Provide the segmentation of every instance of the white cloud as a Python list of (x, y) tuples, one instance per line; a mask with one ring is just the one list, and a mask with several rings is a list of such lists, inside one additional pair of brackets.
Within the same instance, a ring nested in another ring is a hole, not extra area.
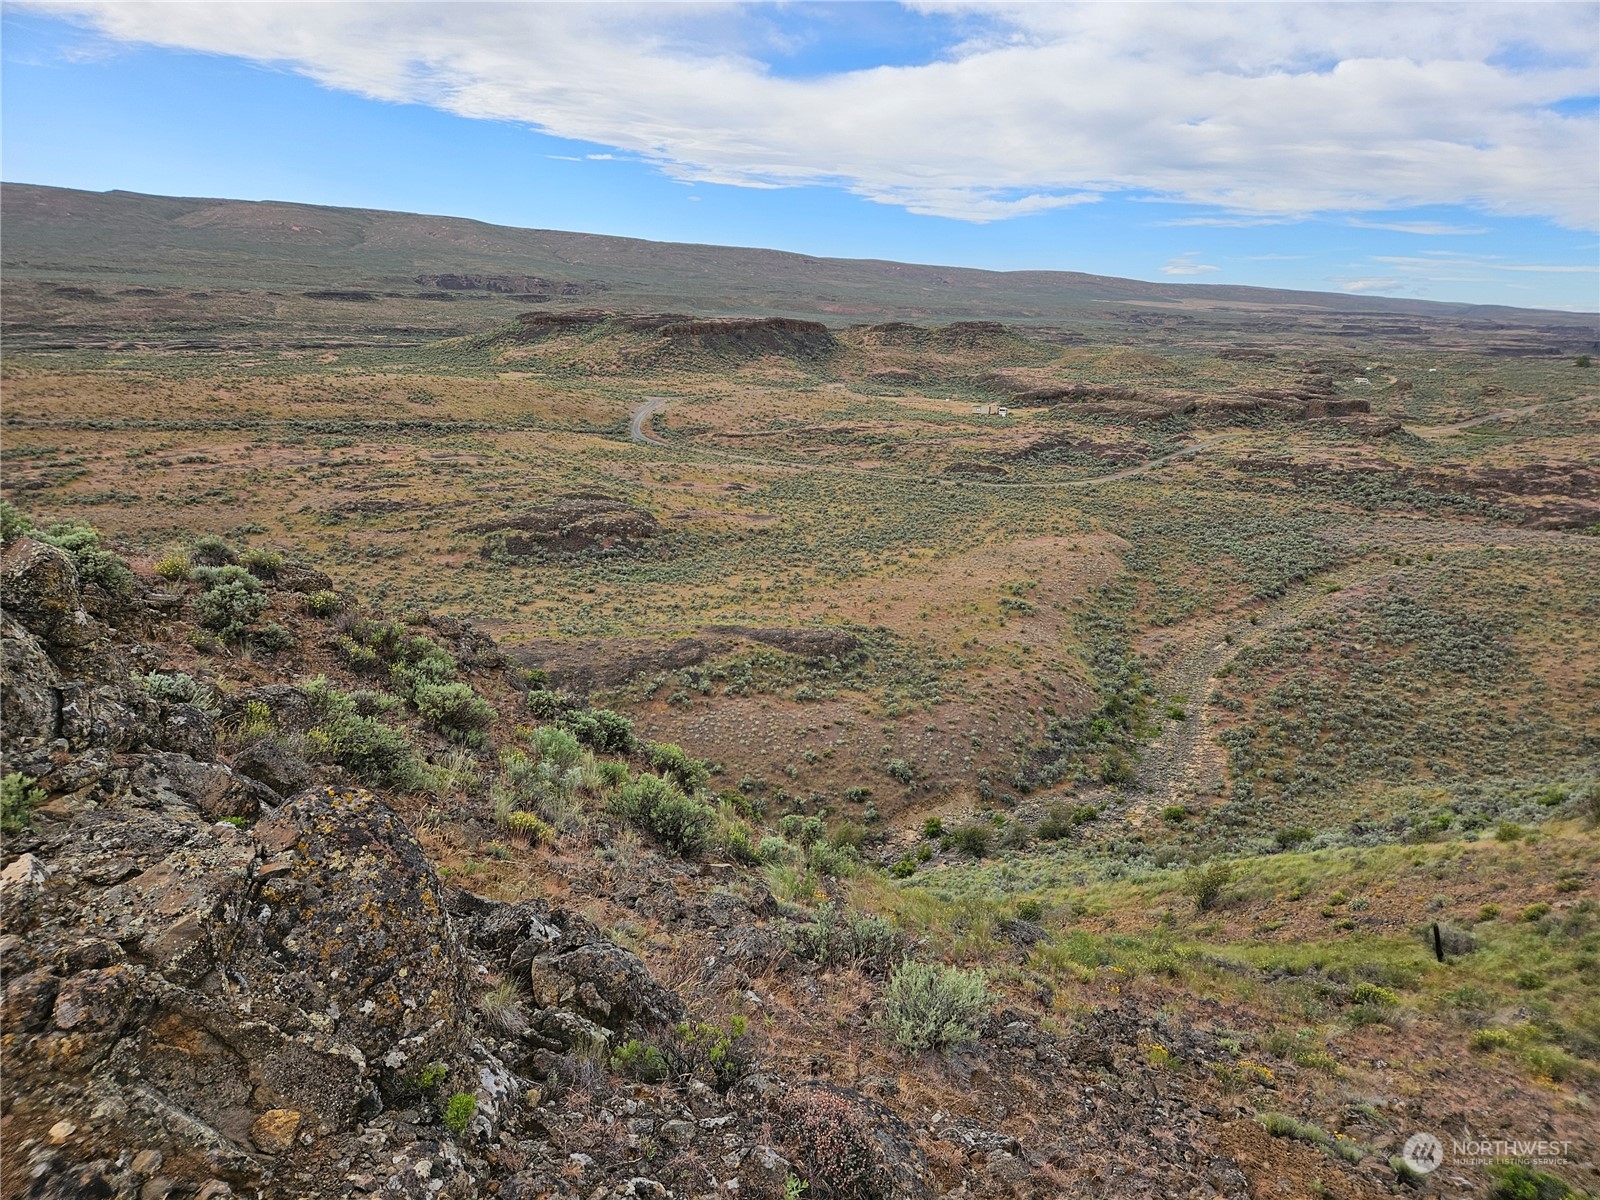
[(1462, 226), (1430, 221), (1408, 222), (1389, 222), (1352, 219), (1347, 222), (1352, 227), (1398, 232), (1423, 236), (1456, 236), (1481, 235), (1490, 232), (1486, 226)]
[(1196, 260), (1199, 252), (1189, 252), (1171, 258), (1161, 269), (1162, 273), (1171, 276), (1191, 276), (1220, 271), (1218, 266), (1201, 263)]
[(1117, 192), (1215, 207), (1227, 221), (1469, 203), (1485, 213), (1546, 217), (1572, 227), (1594, 228), (1600, 192), (1600, 120), (1552, 112), (1551, 104), (1594, 91), (1598, 18), (1593, 4), (1123, 4), (958, 6), (970, 36), (933, 63), (782, 79), (758, 59), (764, 45), (739, 33), (740, 9), (706, 5), (141, 3), (92, 0), (52, 7), (114, 39), (230, 55), (289, 67), (330, 87), (388, 101), (429, 104), (462, 116), (512, 121), (650, 161), (684, 181), (752, 186), (832, 185), (916, 212), (980, 222), (1047, 210)]
[(1401, 279), (1393, 277), (1371, 277), (1369, 278), (1336, 278), (1330, 281), (1340, 283), (1340, 290), (1352, 293), (1389, 292), (1400, 290), (1404, 285)]

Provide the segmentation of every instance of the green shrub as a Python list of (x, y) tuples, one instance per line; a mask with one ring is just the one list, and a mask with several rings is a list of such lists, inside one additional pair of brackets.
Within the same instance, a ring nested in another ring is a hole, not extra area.
[(1574, 1194), (1571, 1188), (1558, 1177), (1517, 1162), (1496, 1162), (1487, 1168), (1491, 1181), (1490, 1200), (1564, 1200)]
[(269, 600), (260, 581), (242, 568), (232, 565), (219, 567), (197, 566), (191, 573), (204, 590), (195, 603), (201, 626), (217, 633), (226, 640), (237, 641), (248, 636), (254, 623), (266, 610)]
[(780, 818), (778, 825), (778, 831), (782, 836), (799, 845), (808, 846), (823, 838), (826, 832), (824, 822), (818, 817), (794, 813), (789, 813)]
[(237, 560), (238, 564), (261, 579), (274, 579), (284, 563), (283, 556), (278, 552), (259, 547), (250, 547), (240, 553)]
[(1220, 903), (1227, 887), (1233, 878), (1234, 870), (1231, 864), (1214, 861), (1190, 869), (1184, 876), (1183, 890), (1193, 901), (1198, 911), (1205, 912), (1210, 911)]
[(1579, 809), (1592, 825), (1600, 826), (1600, 782), (1594, 782), (1587, 785), (1579, 795)]
[(534, 730), (532, 744), (540, 761), (549, 763), (563, 770), (572, 767), (582, 756), (582, 747), (577, 737), (571, 730), (556, 725), (540, 726)]
[(1188, 818), (1188, 810), (1182, 805), (1169, 805), (1162, 810), (1162, 819), (1166, 822), (1172, 824), (1180, 824)]
[(1352, 993), (1354, 1003), (1386, 1008), (1396, 1006), (1399, 1002), (1399, 996), (1391, 990), (1369, 982), (1362, 981), (1356, 984)]
[(637, 744), (631, 720), (609, 709), (587, 709), (566, 714), (563, 720), (581, 742), (599, 753), (622, 754), (632, 753)]
[(950, 836), (953, 847), (974, 858), (981, 859), (988, 853), (992, 834), (992, 827), (983, 822), (973, 822), (958, 829)]
[(924, 838), (939, 838), (944, 832), (944, 826), (941, 818), (937, 816), (930, 816), (923, 821), (922, 834)]
[(32, 536), (37, 540), (67, 552), (73, 558), (80, 583), (93, 584), (113, 595), (124, 595), (129, 591), (133, 576), (125, 560), (101, 547), (99, 532), (91, 526), (76, 520), (54, 524), (45, 532), (33, 531)]
[(252, 646), (269, 653), (275, 653), (294, 648), (296, 641), (291, 631), (280, 623), (270, 622), (250, 632), (250, 642)]
[(496, 714), (492, 706), (464, 682), (439, 683), (421, 682), (413, 691), (412, 700), (421, 716), (441, 734), (454, 741), (477, 744), (482, 742), (482, 731), (491, 724)]
[(210, 687), (194, 679), (185, 672), (152, 672), (147, 675), (134, 674), (132, 678), (148, 695), (165, 702), (189, 705), (213, 718), (221, 716), (221, 708), (215, 693)]
[(343, 610), (344, 603), (340, 596), (332, 590), (323, 589), (307, 594), (302, 601), (303, 611), (308, 615), (319, 618), (331, 617)]
[(1110, 750), (1102, 757), (1099, 775), (1101, 782), (1111, 786), (1124, 787), (1134, 782), (1135, 772), (1133, 764), (1127, 756), (1116, 750)]
[(978, 1027), (995, 1001), (981, 970), (968, 971), (937, 963), (923, 963), (907, 959), (892, 973), (885, 991), (883, 1022), (891, 1044), (908, 1054), (934, 1049), (948, 1049), (969, 1043), (978, 1037)]
[(806, 860), (809, 867), (819, 875), (846, 879), (854, 875), (859, 865), (859, 856), (854, 849), (847, 847), (835, 847), (825, 840), (820, 839), (810, 844), (806, 851)]
[(188, 579), (193, 565), (188, 556), (180, 552), (174, 552), (165, 555), (153, 563), (153, 571), (159, 577), (170, 582), (177, 582)]
[(675, 780), (685, 791), (692, 792), (704, 786), (710, 779), (710, 769), (707, 764), (690, 756), (678, 745), (669, 743), (655, 744), (650, 747), (650, 761), (654, 770)]
[(19, 772), (13, 772), (0, 779), (0, 832), (13, 835), (21, 833), (31, 825), (33, 809), (45, 800), (45, 793), (34, 785), (35, 779)]
[(843, 821), (833, 828), (827, 836), (827, 842), (832, 848), (858, 850), (863, 843), (866, 831), (863, 826), (851, 821)]
[(718, 827), (715, 839), (715, 843), (723, 854), (735, 861), (751, 864), (760, 861), (750, 827), (741, 820), (725, 820)]
[(630, 778), (630, 773), (627, 763), (620, 760), (609, 759), (598, 761), (597, 770), (602, 784), (608, 787), (618, 787), (627, 783)]
[(451, 1133), (458, 1137), (464, 1134), (476, 1115), (478, 1106), (476, 1098), (470, 1093), (458, 1092), (452, 1095), (445, 1108), (442, 1119), (445, 1126)]
[(1042, 840), (1059, 840), (1069, 835), (1076, 826), (1096, 819), (1099, 815), (1099, 809), (1089, 805), (1079, 805), (1069, 808), (1065, 805), (1057, 804), (1050, 807), (1037, 829), (1036, 834)]
[(1486, 1052), (1511, 1047), (1513, 1040), (1512, 1034), (1505, 1029), (1489, 1027), (1477, 1030), (1472, 1036), (1471, 1043), (1473, 1049)]
[(637, 1039), (629, 1039), (620, 1045), (612, 1054), (610, 1064), (613, 1070), (651, 1084), (664, 1082), (669, 1074), (669, 1066), (665, 1057), (656, 1046)]
[(534, 716), (541, 720), (551, 721), (560, 719), (570, 712), (582, 706), (576, 698), (566, 693), (540, 688), (531, 688), (526, 694), (525, 703)]
[(890, 923), (883, 918), (829, 902), (819, 907), (811, 923), (793, 927), (787, 939), (790, 950), (799, 958), (826, 966), (847, 965), (863, 965), (884, 969), (901, 956), (901, 939)]
[(1311, 829), (1299, 826), (1279, 829), (1274, 835), (1274, 840), (1279, 849), (1286, 851), (1294, 849), (1304, 844), (1312, 839), (1314, 835)]
[(547, 844), (555, 841), (555, 831), (552, 826), (534, 813), (522, 811), (512, 811), (506, 814), (502, 823), (508, 832), (515, 838), (526, 842), (530, 845)]
[(910, 764), (903, 758), (895, 758), (888, 761), (884, 766), (885, 771), (890, 777), (903, 784), (909, 786), (914, 780), (914, 771)]
[(747, 1041), (748, 1023), (744, 1015), (734, 1014), (728, 1018), (726, 1026), (712, 1022), (684, 1022), (674, 1028), (676, 1045), (669, 1047), (669, 1058), (675, 1060), (676, 1074), (686, 1076), (698, 1073), (708, 1073), (717, 1089), (725, 1092), (744, 1075), (752, 1063), (751, 1051)]
[(10, 501), (0, 500), (0, 545), (8, 545), (30, 532), (32, 528), (32, 524), (28, 517), (22, 513)]
[(646, 772), (620, 788), (615, 808), (632, 821), (653, 833), (681, 854), (696, 855), (707, 846), (717, 823), (715, 810), (697, 798), (688, 795), (673, 781)]
[(197, 565), (218, 567), (237, 563), (238, 553), (227, 541), (219, 536), (207, 534), (200, 537), (191, 545), (189, 558)]
[(779, 863), (789, 861), (794, 855), (794, 848), (785, 838), (774, 836), (762, 837), (757, 847), (757, 856), (763, 863)]
[(370, 693), (346, 693), (330, 685), (325, 677), (318, 676), (302, 688), (317, 711), (319, 721), (307, 734), (308, 745), (313, 754), (343, 766), (369, 785), (414, 790), (422, 785), (423, 779), (413, 746), (404, 733), (358, 711), (358, 707)]

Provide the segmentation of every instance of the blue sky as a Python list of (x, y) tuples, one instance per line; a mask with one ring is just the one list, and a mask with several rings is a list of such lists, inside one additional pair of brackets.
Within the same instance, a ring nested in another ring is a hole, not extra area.
[(351, 205), (466, 216), (503, 224), (1003, 269), (1061, 269), (1175, 282), (1229, 283), (1587, 310), (1600, 307), (1594, 6), (1427, 6), (953, 6), (930, 9), (865, 3), (773, 6), (473, 5), (8, 5), (4, 10), (0, 172), (6, 180), (78, 187)]

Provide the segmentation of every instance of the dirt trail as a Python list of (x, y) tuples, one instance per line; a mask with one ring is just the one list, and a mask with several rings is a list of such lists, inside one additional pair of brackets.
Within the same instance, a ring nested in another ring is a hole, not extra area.
[[(1137, 768), (1137, 788), (1129, 798), (1128, 813), (1136, 824), (1159, 816), (1160, 809), (1221, 792), (1227, 754), (1216, 740), (1215, 713), (1206, 701), (1215, 686), (1218, 671), (1245, 649), (1295, 622), (1333, 593), (1400, 571), (1386, 552), (1371, 553), (1399, 546), (1461, 546), (1559, 544), (1587, 547), (1591, 539), (1558, 531), (1516, 529), (1423, 519), (1386, 521), (1363, 530), (1362, 545), (1351, 545), (1359, 558), (1295, 588), (1252, 614), (1207, 618), (1193, 623), (1167, 649), (1153, 675), (1164, 699), (1179, 700), (1187, 715), (1183, 721), (1162, 718), (1161, 732), (1145, 746)], [(1085, 802), (1100, 804), (1123, 802), (1123, 794), (1098, 788)]]
[[(862, 474), (920, 482), (928, 478), (925, 474), (837, 463), (799, 463), (777, 462), (758, 456), (702, 447), (677, 446), (649, 433), (650, 422), (669, 398), (651, 397), (632, 413), (629, 436), (634, 443), (686, 450), (721, 461), (778, 470)], [(1049, 481), (1005, 481), (961, 479), (960, 486), (999, 490), (1029, 490), (1090, 487), (1137, 477), (1177, 460), (1196, 455), (1214, 446), (1242, 436), (1239, 431), (1214, 436), (1137, 465), (1094, 477)], [(940, 479), (941, 486), (953, 486), (957, 481)]]
[(1226, 753), (1218, 741), (1214, 711), (1207, 701), (1216, 684), (1218, 671), (1245, 649), (1297, 621), (1331, 593), (1395, 570), (1385, 559), (1368, 559), (1352, 563), (1291, 589), (1284, 596), (1251, 613), (1205, 618), (1193, 624), (1167, 648), (1153, 674), (1163, 702), (1178, 702), (1187, 714), (1182, 721), (1159, 715), (1160, 731), (1143, 749), (1136, 771), (1136, 787), (1125, 793), (1100, 788), (1084, 795), (1085, 803), (1123, 806), (1131, 824), (1138, 825), (1159, 818), (1160, 810), (1171, 805), (1192, 806), (1202, 798), (1221, 794), (1225, 780)]
[(1539, 410), (1540, 404), (1532, 404), (1521, 408), (1500, 410), (1478, 417), (1446, 425), (1428, 427), (1418, 426), (1405, 426), (1406, 431), (1425, 438), (1444, 435), (1482, 425), (1529, 415)]

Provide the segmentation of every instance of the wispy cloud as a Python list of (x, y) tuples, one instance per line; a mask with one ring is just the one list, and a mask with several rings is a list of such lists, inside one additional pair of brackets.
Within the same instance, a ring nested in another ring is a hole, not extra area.
[(1401, 221), (1391, 222), (1354, 219), (1347, 220), (1348, 225), (1358, 228), (1389, 231), (1422, 236), (1465, 236), (1486, 234), (1491, 231), (1486, 226), (1465, 226), (1429, 221), (1405, 222)]
[(1196, 261), (1199, 253), (1195, 251), (1175, 256), (1161, 268), (1162, 273), (1171, 276), (1193, 276), (1220, 271), (1220, 267)]
[(1438, 272), (1442, 269), (1459, 270), (1468, 269), (1479, 272), (1496, 271), (1553, 274), (1588, 274), (1600, 277), (1600, 265), (1558, 264), (1527, 264), (1506, 262), (1498, 256), (1472, 256), (1439, 252), (1423, 252), (1428, 256), (1372, 256), (1370, 261), (1405, 268), (1424, 273)]
[(1353, 293), (1384, 292), (1391, 292), (1399, 290), (1404, 286), (1404, 281), (1395, 277), (1373, 277), (1363, 278), (1333, 277), (1329, 281), (1338, 284), (1341, 291)]
[(1179, 227), (1251, 228), (1255, 227), (1292, 224), (1299, 217), (1275, 216), (1197, 216), (1166, 220), (1159, 223), (1164, 226)]
[(391, 102), (427, 104), (462, 116), (515, 122), (648, 161), (681, 180), (752, 187), (829, 185), (914, 212), (981, 222), (1041, 212), (1115, 193), (1202, 205), (1217, 214), (1194, 219), (1220, 225), (1327, 213), (1376, 214), (1429, 205), (1471, 204), (1489, 214), (1544, 217), (1575, 228), (1595, 228), (1600, 179), (1597, 114), (1566, 102), (1593, 92), (1600, 24), (1592, 4), (963, 4), (962, 39), (926, 62), (785, 79), (762, 59), (771, 43), (740, 32), (745, 9), (712, 5), (355, 3), (261, 4), (30, 0), (118, 41), (229, 55), (296, 70), (326, 86)]

